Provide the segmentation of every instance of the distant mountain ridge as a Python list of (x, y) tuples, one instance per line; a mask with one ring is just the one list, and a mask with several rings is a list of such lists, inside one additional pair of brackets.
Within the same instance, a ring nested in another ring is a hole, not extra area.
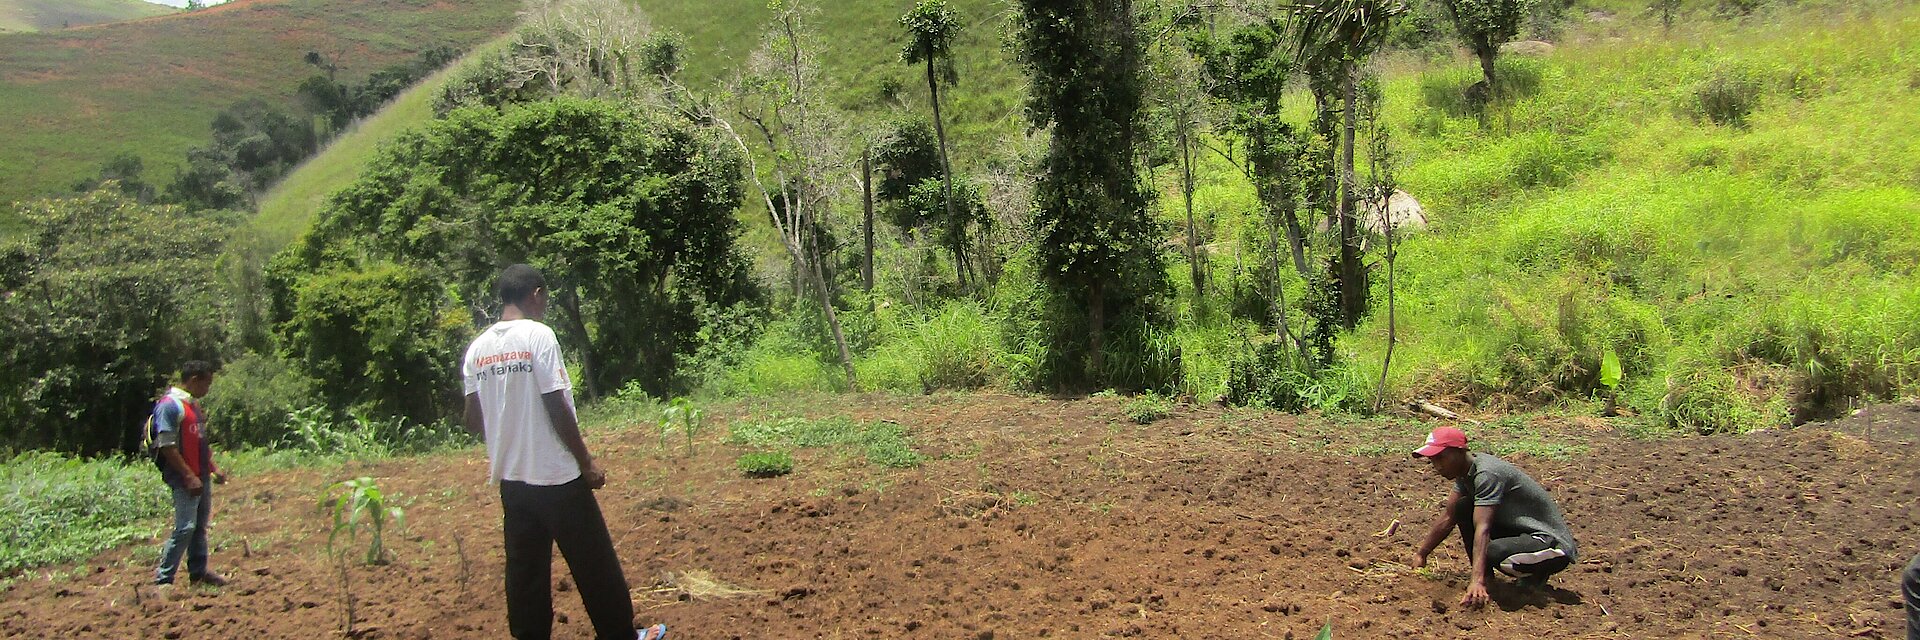
[(178, 11), (173, 8), (140, 0), (0, 0), (0, 33), (49, 31), (163, 15)]
[[(134, 153), (144, 160), (149, 181), (166, 183), (188, 148), (211, 139), (209, 123), (220, 110), (250, 97), (287, 107), (300, 81), (321, 71), (302, 59), (311, 50), (339, 63), (339, 80), (351, 82), (438, 45), (469, 49), (510, 30), (521, 2), (515, 0), (238, 0), (186, 14), (153, 4), (165, 15), (80, 29), (0, 34), (0, 112), (12, 117), (0, 120), (0, 232), (9, 225), (6, 203), (62, 192), (119, 154)], [(49, 0), (0, 0), (1, 6)], [(75, 5), (121, 0), (76, 0)]]

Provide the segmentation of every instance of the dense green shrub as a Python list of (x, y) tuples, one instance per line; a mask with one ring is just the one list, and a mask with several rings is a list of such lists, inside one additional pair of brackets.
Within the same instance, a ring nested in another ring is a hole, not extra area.
[(288, 361), (305, 363), (306, 371), (319, 382), (322, 395), (335, 409), (362, 408), (382, 416), (403, 416), (415, 423), (431, 423), (451, 414), (459, 400), (454, 354), (463, 354), (472, 321), (458, 310), (442, 284), (419, 269), (392, 263), (367, 265), (361, 269), (326, 272), (305, 277), (292, 293), (292, 312), (281, 325), (281, 339)]
[(1691, 93), (1693, 114), (1716, 124), (1743, 129), (1748, 128), (1748, 118), (1758, 106), (1763, 90), (1763, 83), (1749, 70), (1737, 64), (1727, 64), (1715, 69), (1703, 80), (1696, 85)]
[(1244, 341), (1240, 351), (1229, 364), (1225, 398), (1231, 404), (1297, 412), (1313, 409), (1329, 411), (1358, 409), (1371, 391), (1348, 370), (1340, 367), (1313, 368), (1287, 345), (1277, 340)]
[(1124, 409), (1129, 418), (1136, 423), (1144, 425), (1154, 422), (1171, 414), (1173, 406), (1172, 400), (1159, 394), (1151, 392), (1146, 392), (1134, 397), (1127, 402)]
[(0, 448), (20, 450), (43, 448), (92, 454), (135, 450), (141, 436), (139, 429), (158, 395), (186, 359), (216, 360), (226, 340), (226, 315), (233, 300), (216, 285), (217, 259), (237, 218), (232, 214), (143, 204), (114, 188), (106, 187), (84, 195), (26, 203), (18, 209), (29, 227), (13, 242), (0, 241), (0, 320), (8, 329), (7, 339), (0, 342)]
[(783, 451), (753, 452), (741, 455), (736, 462), (736, 467), (748, 477), (761, 478), (775, 477), (791, 473), (794, 467), (794, 462), (790, 453)]
[(321, 399), (315, 388), (315, 381), (296, 370), (286, 361), (271, 355), (250, 352), (220, 368), (212, 392), (202, 401), (211, 419), (212, 435), (222, 447), (234, 448), (273, 445), (289, 435), (289, 417), (294, 411), (320, 403)]
[[(731, 145), (719, 143), (715, 133), (661, 112), (611, 101), (559, 98), (499, 108), (467, 107), (389, 142), (358, 180), (336, 194), (303, 241), (278, 257), (271, 277), (280, 321), (298, 325), (283, 335), (291, 353), (360, 348), (317, 343), (323, 328), (338, 334), (351, 327), (294, 322), (301, 298), (345, 302), (344, 285), (380, 284), (417, 307), (407, 317), (419, 327), (430, 317), (468, 328), (485, 322), (494, 307), (491, 282), (503, 265), (525, 261), (543, 270), (553, 296), (548, 321), (581, 374), (575, 382), (588, 397), (637, 379), (653, 395), (666, 396), (688, 381), (679, 368), (701, 346), (703, 322), (726, 316), (739, 303), (756, 301), (760, 292), (748, 277), (746, 259), (735, 246), (743, 169)], [(419, 379), (430, 388), (408, 397), (418, 404), (456, 395), (447, 356), (461, 351), (455, 346), (434, 352), (438, 372)], [(344, 392), (357, 402), (384, 390), (361, 387)], [(393, 358), (411, 350), (388, 350), (365, 354)]]

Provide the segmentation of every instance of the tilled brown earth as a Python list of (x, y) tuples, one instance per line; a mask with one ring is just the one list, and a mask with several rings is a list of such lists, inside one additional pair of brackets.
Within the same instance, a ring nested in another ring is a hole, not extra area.
[[(873, 395), (719, 407), (719, 421), (774, 412), (896, 421), (929, 459), (916, 470), (885, 471), (847, 452), (802, 451), (792, 476), (750, 481), (731, 469), (739, 450), (711, 437), (689, 458), (680, 446), (665, 454), (645, 428), (599, 433), (590, 438), (613, 479), (599, 495), (634, 590), (638, 622), (667, 622), (676, 638), (1309, 638), (1329, 621), (1340, 638), (1772, 638), (1901, 637), (1896, 577), (1920, 543), (1914, 500), (1920, 412), (1890, 405), (1838, 423), (1746, 436), (1640, 440), (1612, 433), (1598, 420), (1474, 429), (1475, 441), (1501, 451), (1570, 452), (1565, 458), (1508, 455), (1560, 497), (1584, 556), (1545, 593), (1494, 585), (1495, 607), (1474, 611), (1457, 608), (1467, 565), (1456, 540), (1449, 540), (1426, 573), (1404, 566), (1449, 485), (1402, 452), (1420, 443), (1426, 426), (1407, 422), (1350, 422), (1193, 406), (1145, 427), (1126, 420), (1121, 399), (1065, 401), (998, 395), (907, 397)], [(392, 541), (393, 563), (348, 568), (357, 636), (388, 638), (506, 638), (498, 505), (479, 449), (444, 456), (235, 479), (216, 496), (215, 565), (233, 580), (224, 589), (175, 588), (165, 595), (145, 585), (151, 542), (15, 582), (0, 597), (0, 632), (11, 637), (314, 638), (345, 632), (342, 573), (324, 554), (328, 521), (313, 505), (328, 482), (368, 474), (407, 501), (407, 529)], [(592, 636), (556, 554), (556, 638)]]

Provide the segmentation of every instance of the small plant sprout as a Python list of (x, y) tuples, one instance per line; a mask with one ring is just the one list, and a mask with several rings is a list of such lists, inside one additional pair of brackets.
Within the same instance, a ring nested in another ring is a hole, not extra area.
[(676, 401), (662, 409), (660, 418), (657, 422), (660, 448), (663, 453), (668, 450), (667, 435), (672, 428), (673, 424), (679, 417), (685, 406), (682, 402)]
[(1332, 640), (1333, 637), (1331, 621), (1324, 625), (1322, 629), (1316, 636), (1316, 640)]
[(703, 425), (704, 411), (684, 396), (673, 400), (669, 411), (677, 413), (682, 423), (682, 429), (686, 437), (688, 457), (694, 456), (695, 450), (694, 439)]
[(350, 541), (357, 541), (361, 530), (366, 529), (369, 536), (369, 545), (366, 552), (365, 563), (371, 565), (386, 563), (384, 536), (389, 519), (396, 525), (404, 527), (404, 512), (399, 506), (389, 506), (390, 500), (369, 476), (332, 484), (320, 505), (322, 509), (330, 511), (333, 523), (328, 539), (327, 547), (329, 554), (344, 555), (344, 551), (336, 548), (337, 539), (344, 532)]
[(1617, 352), (1609, 346), (1604, 353), (1600, 373), (1600, 384), (1606, 388), (1608, 393), (1603, 413), (1607, 416), (1615, 416), (1618, 394), (1618, 388), (1623, 378), (1623, 368)]

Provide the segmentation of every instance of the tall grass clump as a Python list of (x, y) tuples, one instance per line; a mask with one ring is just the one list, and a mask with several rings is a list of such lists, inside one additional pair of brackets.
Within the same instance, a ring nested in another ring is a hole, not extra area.
[(0, 463), (0, 574), (0, 578), (10, 577), (31, 568), (86, 559), (96, 553), (155, 533), (155, 518), (170, 511), (168, 494), (157, 467), (144, 457), (127, 461), (115, 459), (82, 459), (49, 452), (22, 454)]
[(867, 462), (893, 468), (911, 468), (919, 465), (923, 458), (913, 447), (911, 440), (902, 426), (891, 422), (857, 422), (841, 416), (816, 419), (793, 417), (770, 417), (736, 421), (730, 425), (727, 440), (729, 444), (771, 451), (789, 451), (795, 449), (829, 449), (858, 451)]

